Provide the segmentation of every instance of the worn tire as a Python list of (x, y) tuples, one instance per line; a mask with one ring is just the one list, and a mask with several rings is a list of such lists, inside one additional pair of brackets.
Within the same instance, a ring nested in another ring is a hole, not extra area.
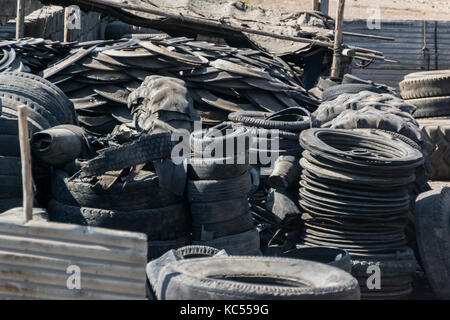
[(236, 199), (226, 200), (211, 202), (194, 202), (190, 204), (191, 208), (191, 215), (193, 223), (199, 225), (204, 224), (208, 224), (217, 223), (233, 219), (246, 213), (248, 213), (249, 207), (248, 197), (242, 197)]
[(413, 115), (416, 118), (426, 118), (435, 117), (450, 116), (450, 96), (445, 96), (441, 97), (432, 97), (407, 100), (417, 108)]
[(179, 202), (183, 199), (182, 198), (159, 186), (159, 180), (156, 174), (149, 172), (142, 172), (131, 182), (125, 184), (117, 182), (105, 191), (99, 183), (91, 184), (77, 179), (71, 180), (66, 172), (59, 170), (55, 170), (53, 175), (52, 184), (52, 194), (55, 199), (62, 203), (74, 206), (85, 207), (93, 207), (110, 210), (129, 211), (158, 208), (169, 206)]
[(427, 278), (433, 290), (438, 297), (442, 299), (450, 299), (450, 200), (450, 188), (445, 188), (429, 191), (420, 195), (416, 200), (415, 213), (416, 232), (420, 255), (423, 267)]
[(301, 131), (310, 127), (310, 123), (309, 119), (298, 121), (291, 121), (269, 120), (265, 119), (273, 115), (272, 113), (253, 111), (239, 111), (228, 114), (228, 118), (229, 120), (237, 123), (241, 123), (245, 126), (267, 129), (277, 129), (283, 131), (288, 131), (297, 132)]
[(116, 211), (93, 208), (79, 207), (66, 205), (52, 199), (48, 204), (49, 221), (68, 223), (122, 230), (141, 232), (147, 234), (149, 240), (162, 240), (173, 239), (187, 233), (189, 229), (190, 221), (186, 205), (184, 203), (162, 208), (151, 209), (132, 211)]
[(450, 119), (430, 119), (428, 120), (424, 119), (418, 121), (422, 131), (427, 137), (430, 142), (429, 146), (426, 150), (431, 166), (431, 173), (428, 177), (432, 180), (450, 180)]
[(417, 77), (405, 79), (399, 84), (400, 86), (401, 94), (404, 99), (414, 99), (431, 97), (435, 97), (446, 96), (450, 95), (450, 72), (447, 73), (428, 75), (421, 77)]
[(171, 240), (163, 240), (165, 241), (154, 240), (148, 241), (148, 246), (147, 257), (148, 261), (159, 258), (163, 254), (172, 249), (177, 249), (191, 244), (191, 240), (187, 232), (186, 234), (175, 239)]
[(192, 180), (218, 180), (235, 178), (240, 176), (249, 170), (248, 160), (248, 156), (235, 155), (234, 157), (214, 158), (190, 158), (187, 169), (188, 178)]
[(231, 179), (219, 180), (189, 180), (187, 184), (187, 197), (190, 202), (206, 202), (236, 199), (248, 194), (251, 189), (251, 180), (250, 173), (247, 172), (239, 177)]
[(253, 219), (250, 213), (246, 212), (244, 214), (226, 221), (219, 222), (215, 223), (205, 224), (192, 224), (192, 239), (195, 241), (209, 241), (226, 236), (242, 233), (248, 231), (254, 227)]
[[(358, 282), (349, 274), (337, 268), (310, 261), (268, 257), (218, 257), (213, 259), (207, 258), (202, 258), (194, 260), (182, 260), (169, 264), (161, 271), (158, 281), (162, 284), (156, 293), (159, 299), (166, 300), (190, 299), (197, 300), (266, 300), (281, 299), (286, 300), (309, 299), (360, 299)], [(285, 285), (286, 281), (291, 285)]]
[(0, 156), (0, 177), (1, 175), (10, 176), (14, 176), (21, 177), (21, 162), (20, 157), (14, 157)]
[(178, 249), (175, 251), (184, 259), (199, 258), (206, 257), (211, 257), (218, 253), (220, 250), (217, 249), (212, 247), (195, 245), (191, 245), (189, 246), (185, 246)]
[(291, 258), (313, 261), (327, 264), (333, 266), (350, 273), (352, 268), (351, 259), (349, 254), (346, 250), (337, 248), (327, 247), (304, 247), (300, 248), (297, 248), (284, 252), (279, 255), (280, 257)]
[(343, 84), (331, 87), (325, 90), (322, 95), (322, 101), (330, 101), (335, 99), (342, 94), (356, 94), (362, 91), (369, 91), (375, 93), (386, 93), (387, 91), (368, 84), (356, 84), (353, 83), (349, 84)]
[(260, 255), (260, 238), (258, 230), (254, 228), (250, 230), (242, 233), (223, 237), (208, 241), (192, 241), (192, 245), (203, 245), (213, 247), (219, 249), (224, 249), (228, 254), (233, 255), (238, 255), (251, 256)]

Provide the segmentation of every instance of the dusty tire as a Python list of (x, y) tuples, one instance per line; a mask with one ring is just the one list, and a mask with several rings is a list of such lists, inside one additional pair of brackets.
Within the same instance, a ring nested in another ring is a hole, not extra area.
[(233, 219), (246, 213), (248, 213), (249, 208), (248, 197), (242, 197), (237, 199), (226, 200), (211, 202), (194, 202), (190, 204), (191, 208), (191, 215), (193, 223), (198, 225), (203, 224), (208, 224), (221, 222)]
[(196, 258), (207, 257), (211, 257), (218, 253), (221, 250), (219, 250), (215, 248), (206, 246), (191, 245), (189, 246), (185, 246), (178, 249), (175, 251), (184, 259)]
[(450, 115), (450, 96), (445, 96), (441, 97), (434, 97), (415, 99), (408, 100), (408, 102), (414, 105), (417, 109), (413, 114), (415, 118), (422, 118), (439, 117), (446, 116)]
[(357, 281), (349, 274), (339, 269), (322, 264), (309, 261), (267, 257), (218, 257), (213, 259), (207, 258), (192, 260), (181, 260), (167, 265), (161, 272), (159, 276), (159, 283), (164, 283), (156, 293), (159, 299), (166, 300), (184, 299), (203, 300), (243, 300), (264, 299), (268, 300), (277, 299), (289, 300), (306, 299), (359, 299), (359, 287)]
[(192, 241), (192, 245), (201, 245), (213, 247), (219, 249), (224, 249), (228, 254), (232, 255), (236, 255), (253, 256), (260, 255), (260, 239), (258, 230), (254, 228), (245, 232), (233, 235), (223, 237), (208, 241)]
[(76, 207), (63, 204), (51, 199), (48, 206), (49, 217), (50, 221), (108, 228), (112, 229), (125, 230), (146, 233), (149, 239), (162, 240), (173, 239), (185, 234), (188, 232), (190, 223), (187, 208), (185, 204), (180, 204), (162, 208), (132, 211), (116, 211), (92, 208), (81, 207)]
[(408, 78), (399, 83), (400, 86), (401, 94), (404, 99), (415, 99), (431, 97), (435, 97), (446, 96), (450, 95), (450, 72), (447, 73), (428, 75), (421, 77)]
[(189, 180), (187, 186), (187, 197), (190, 202), (206, 202), (236, 199), (248, 194), (252, 186), (250, 174), (247, 172), (239, 177), (231, 179), (221, 180)]
[(215, 158), (190, 158), (187, 169), (188, 178), (192, 180), (218, 180), (235, 178), (240, 176), (249, 170), (248, 157), (244, 157), (239, 155), (233, 157)]
[(108, 190), (104, 190), (99, 183), (91, 184), (78, 179), (70, 180), (68, 175), (63, 171), (55, 169), (52, 180), (52, 194), (54, 198), (60, 202), (74, 206), (85, 207), (92, 207), (109, 210), (130, 211), (165, 207), (180, 202), (182, 198), (159, 186), (159, 180), (156, 174), (149, 172), (141, 172), (133, 181), (126, 184), (117, 182), (111, 186)]
[(195, 241), (210, 241), (219, 238), (231, 235), (242, 233), (248, 231), (254, 227), (253, 219), (252, 219), (251, 213), (247, 212), (235, 218), (225, 221), (215, 223), (205, 224), (192, 224), (192, 239)]
[(14, 176), (21, 177), (21, 168), (20, 157), (14, 157), (0, 156), (0, 177), (1, 175), (10, 176)]
[(422, 194), (416, 199), (415, 216), (417, 239), (421, 259), (426, 276), (433, 290), (438, 297), (442, 299), (450, 299), (450, 200), (450, 188), (445, 188), (433, 190)]
[(343, 84), (331, 87), (325, 90), (322, 95), (322, 101), (330, 101), (335, 99), (342, 94), (357, 94), (363, 91), (369, 91), (375, 93), (386, 93), (387, 91), (368, 84), (358, 84), (353, 83), (349, 84)]
[(426, 149), (432, 170), (429, 178), (432, 180), (450, 180), (450, 119), (423, 119), (418, 121), (423, 133), (425, 134), (430, 142), (430, 146)]
[(349, 253), (345, 250), (337, 248), (325, 247), (305, 247), (294, 249), (284, 252), (279, 255), (280, 257), (291, 258), (313, 261), (323, 263), (336, 267), (349, 273), (351, 272), (352, 266), (350, 257)]

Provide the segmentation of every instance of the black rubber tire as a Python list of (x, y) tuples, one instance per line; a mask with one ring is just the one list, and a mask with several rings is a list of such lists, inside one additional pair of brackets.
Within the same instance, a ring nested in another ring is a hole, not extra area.
[(162, 132), (149, 135), (145, 134), (139, 137), (138, 139), (126, 144), (119, 146), (105, 149), (102, 154), (88, 161), (82, 168), (80, 172), (80, 177), (88, 177), (102, 174), (106, 172), (130, 167), (136, 165), (162, 159), (169, 159), (176, 142), (172, 141), (172, 134), (169, 132)]
[(21, 161), (20, 157), (14, 157), (0, 156), (0, 175), (21, 177)]
[(414, 105), (417, 109), (413, 114), (415, 118), (424, 118), (437, 117), (450, 116), (450, 96), (444, 96), (440, 97), (434, 97), (406, 100), (410, 103)]
[(176, 250), (177, 254), (181, 256), (183, 259), (200, 258), (207, 257), (211, 257), (218, 253), (220, 250), (217, 249), (212, 247), (195, 245), (191, 245), (189, 246), (185, 246), (180, 248)]
[(402, 97), (405, 99), (414, 99), (431, 97), (435, 97), (446, 96), (450, 95), (450, 70), (449, 72), (440, 74), (428, 75), (422, 77), (418, 77), (410, 78), (404, 80), (399, 84), (401, 92)]
[(19, 78), (26, 79), (30, 79), (34, 81), (39, 82), (44, 90), (54, 98), (61, 108), (61, 112), (65, 114), (65, 123), (71, 124), (76, 123), (76, 117), (73, 104), (69, 98), (65, 94), (61, 89), (49, 81), (39, 76), (30, 73), (20, 72), (16, 72), (3, 72), (2, 75), (9, 76), (13, 76)]
[(235, 218), (229, 220), (216, 223), (204, 224), (192, 224), (192, 239), (195, 241), (210, 241), (219, 238), (231, 235), (242, 233), (248, 231), (254, 227), (253, 219), (252, 219), (251, 213), (247, 212)]
[(260, 255), (260, 238), (258, 230), (255, 228), (251, 229), (251, 230), (238, 234), (223, 237), (219, 238), (209, 241), (192, 241), (192, 245), (203, 245), (225, 250), (228, 254), (233, 255), (253, 256)]
[(116, 211), (93, 208), (79, 207), (71, 206), (63, 204), (55, 200), (51, 200), (48, 206), (49, 220), (55, 222), (69, 223), (83, 225), (130, 231), (141, 232), (147, 234), (149, 240), (164, 240), (173, 239), (185, 234), (188, 232), (190, 223), (189, 215), (185, 204), (179, 204), (163, 208), (149, 209), (134, 211)]
[(22, 97), (8, 92), (0, 91), (0, 97), (2, 109), (2, 114), (4, 114), (10, 118), (18, 118), (18, 107), (21, 105), (26, 105), (28, 112), (28, 121), (32, 124), (33, 132), (40, 131), (59, 124), (56, 120), (49, 121), (46, 117), (52, 117), (46, 110), (37, 105), (33, 102), (29, 102)]
[(3, 213), (11, 209), (19, 207), (23, 205), (23, 199), (19, 197), (15, 197), (13, 198), (8, 198), (6, 199), (0, 198), (0, 217), (2, 217), (2, 213)]
[(71, 180), (66, 172), (59, 170), (55, 170), (53, 175), (52, 184), (52, 194), (55, 199), (62, 203), (74, 206), (85, 207), (93, 207), (110, 210), (130, 211), (159, 208), (169, 206), (182, 201), (182, 198), (159, 186), (159, 180), (157, 175), (153, 173), (143, 171), (132, 181), (125, 184), (117, 182), (105, 191), (99, 183), (92, 184), (76, 179)]
[(431, 144), (426, 149), (431, 166), (431, 172), (429, 176), (430, 180), (442, 180), (440, 181), (450, 180), (450, 118), (448, 119), (430, 119), (428, 120), (424, 119), (418, 121), (422, 131), (427, 137)]
[(240, 155), (235, 155), (234, 157), (214, 158), (190, 158), (187, 168), (187, 174), (189, 179), (194, 180), (218, 180), (235, 178), (240, 176), (249, 170), (248, 158)]
[[(250, 132), (246, 127), (238, 126), (232, 123), (226, 123), (226, 122), (210, 128), (200, 131), (193, 132), (190, 136), (190, 146), (195, 156), (202, 156), (205, 158), (210, 156), (215, 157), (230, 157), (236, 155), (243, 155), (248, 151), (250, 140)], [(230, 144), (233, 148), (232, 150), (228, 150)], [(216, 151), (221, 152), (223, 154), (216, 154)], [(220, 134), (220, 136), (214, 136)]]
[(156, 240), (148, 241), (148, 248), (147, 257), (148, 261), (159, 258), (160, 256), (164, 254), (168, 251), (172, 249), (176, 249), (180, 248), (184, 246), (190, 245), (191, 240), (187, 232), (185, 235), (178, 238), (172, 240), (158, 241)]
[(331, 87), (324, 91), (322, 95), (322, 101), (330, 101), (335, 99), (339, 96), (343, 94), (356, 94), (362, 91), (368, 91), (376, 93), (385, 93), (389, 91), (384, 90), (368, 84), (355, 84), (343, 84)]
[(18, 136), (19, 132), (18, 131), (18, 123), (17, 119), (10, 118), (0, 117), (0, 134), (5, 135), (14, 135)]
[(0, 182), (1, 180), (0, 189), (0, 199), (14, 198), (23, 196), (22, 195), (22, 180), (21, 176), (1, 175), (0, 176)]
[(252, 111), (239, 111), (228, 114), (228, 118), (229, 120), (237, 123), (241, 123), (245, 126), (268, 129), (277, 129), (283, 131), (287, 131), (298, 132), (308, 128), (311, 126), (309, 119), (304, 120), (300, 121), (290, 121), (268, 120), (266, 118), (274, 114), (271, 113)]
[[(74, 120), (72, 117), (73, 115), (69, 117), (70, 113), (64, 111), (73, 104), (66, 98), (68, 101), (63, 102), (63, 100), (57, 98), (61, 95), (56, 90), (52, 90), (50, 86), (43, 81), (50, 83), (46, 80), (40, 81), (30, 78), (25, 72), (25, 76), (21, 76), (22, 73), (8, 73), (6, 74), (0, 74), (0, 81), (5, 84), (12, 85), (19, 88), (21, 87), (24, 94), (17, 89), (19, 95), (27, 96), (34, 101), (39, 104), (55, 117), (60, 124), (65, 123), (72, 124)], [(67, 111), (71, 112), (70, 109)]]
[(20, 147), (19, 140), (18, 136), (14, 135), (6, 135), (0, 134), (0, 146), (2, 146), (0, 150), (0, 155), (4, 156), (15, 157), (19, 157), (20, 155)]
[(170, 264), (161, 271), (158, 281), (163, 284), (156, 293), (159, 299), (164, 300), (182, 299), (205, 300), (271, 300), (280, 299), (284, 300), (313, 299), (360, 299), (358, 282), (349, 274), (339, 269), (322, 264), (309, 261), (283, 258), (263, 257), (218, 257), (213, 259), (203, 258), (192, 260), (180, 260)]
[(297, 248), (284, 252), (279, 255), (280, 257), (291, 258), (313, 261), (327, 264), (333, 266), (350, 273), (352, 268), (351, 259), (349, 254), (346, 250), (337, 248), (327, 247), (305, 247)]
[(214, 202), (193, 202), (190, 204), (191, 208), (191, 214), (193, 223), (198, 225), (205, 224), (217, 223), (233, 219), (246, 213), (248, 213), (249, 208), (248, 197), (242, 197), (235, 199), (218, 201)]
[(441, 299), (450, 299), (450, 196), (450, 188), (446, 187), (445, 188), (432, 190), (422, 194), (416, 199), (415, 214), (415, 220), (417, 239), (421, 261), (427, 278), (435, 294)]
[(219, 180), (188, 180), (187, 187), (187, 197), (190, 202), (206, 202), (226, 200), (234, 199), (238, 199), (245, 195), (247, 195), (251, 189), (251, 179), (250, 174), (247, 172), (239, 177), (231, 179)]
[(37, 98), (31, 95), (32, 90), (21, 89), (14, 86), (10, 84), (0, 84), (0, 93), (2, 97), (6, 97), (10, 99), (15, 101), (16, 105), (24, 104), (34, 110), (45, 119), (49, 122), (50, 125), (55, 126), (63, 123), (61, 119), (55, 116), (54, 111), (50, 111), (46, 108), (46, 104), (50, 103)]

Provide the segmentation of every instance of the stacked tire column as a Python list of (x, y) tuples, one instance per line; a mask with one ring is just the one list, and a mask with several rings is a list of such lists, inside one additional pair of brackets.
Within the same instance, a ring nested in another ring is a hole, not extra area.
[(401, 93), (402, 97), (417, 108), (413, 115), (417, 120), (422, 130), (429, 139), (431, 143), (427, 151), (431, 163), (432, 171), (430, 178), (431, 180), (450, 181), (450, 70), (437, 70), (435, 71), (417, 72), (406, 75), (404, 79), (400, 84)]
[(189, 162), (188, 170), (187, 196), (190, 203), (192, 222), (192, 243), (198, 245), (204, 245), (226, 250), (231, 255), (259, 255), (259, 234), (255, 227), (249, 209), (248, 195), (252, 187), (252, 179), (249, 169), (248, 158), (249, 134), (246, 128), (225, 123), (207, 130), (197, 131), (192, 134), (190, 140), (193, 155)]

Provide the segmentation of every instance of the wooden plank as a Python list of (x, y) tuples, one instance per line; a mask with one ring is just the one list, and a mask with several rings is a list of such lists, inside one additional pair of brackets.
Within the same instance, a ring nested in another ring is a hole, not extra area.
[(124, 265), (115, 263), (113, 264), (106, 262), (95, 260), (82, 259), (74, 257), (48, 256), (39, 255), (37, 254), (0, 250), (0, 264), (13, 264), (19, 266), (26, 266), (40, 268), (44, 269), (63, 270), (71, 265), (77, 265), (81, 269), (83, 274), (89, 274), (106, 276), (111, 277), (120, 277), (126, 279), (139, 280), (145, 278), (145, 270), (142, 266), (142, 264), (132, 264)]
[(31, 159), (30, 146), (28, 132), (28, 123), (27, 119), (28, 111), (26, 106), (24, 105), (18, 107), (18, 118), (19, 136), (20, 148), (21, 162), (22, 178), (23, 200), (23, 205), (24, 217), (25, 221), (32, 220), (33, 202), (34, 201), (33, 188), (31, 165)]
[(329, 0), (320, 0), (320, 10), (323, 14), (328, 15), (329, 13)]
[(83, 243), (94, 243), (102, 245), (121, 247), (135, 247), (139, 249), (143, 249), (147, 247), (147, 235), (140, 233), (102, 228), (60, 223), (37, 221), (32, 220), (26, 223), (12, 218), (0, 218), (0, 233), (13, 234), (31, 237), (40, 237), (54, 239), (64, 240)]
[(20, 39), (24, 37), (24, 0), (17, 0), (17, 6), (16, 25), (16, 39)]

